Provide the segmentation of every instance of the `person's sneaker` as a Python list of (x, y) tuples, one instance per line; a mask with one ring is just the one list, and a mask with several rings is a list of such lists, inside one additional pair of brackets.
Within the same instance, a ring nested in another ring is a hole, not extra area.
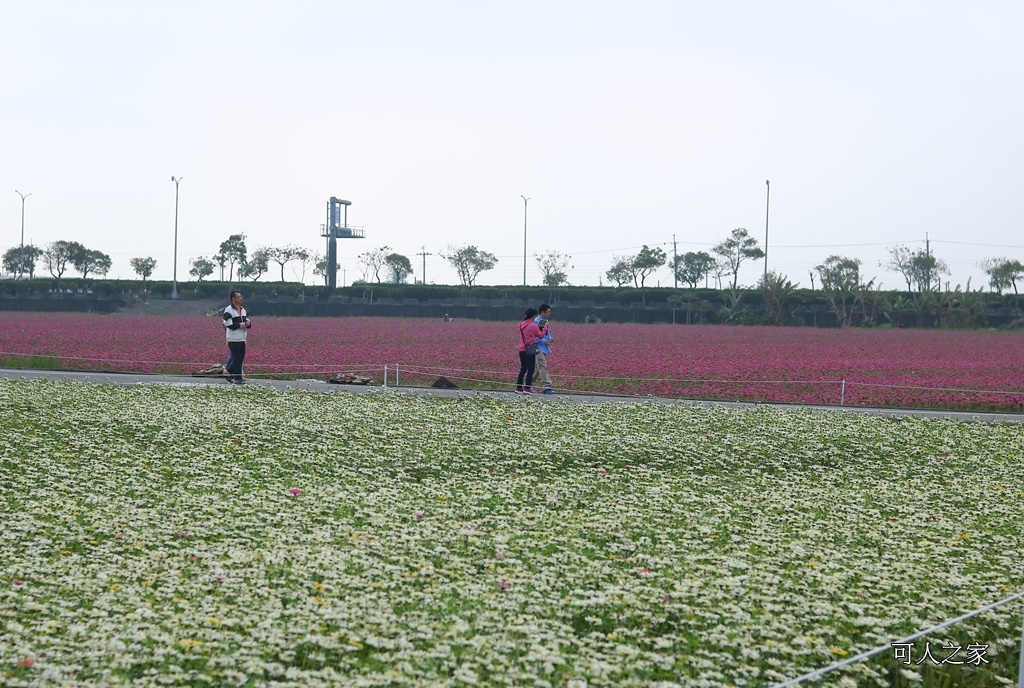
[(522, 387), (516, 387), (514, 391), (515, 394), (523, 394), (524, 392)]
[(527, 395), (534, 395), (537, 393), (531, 388), (524, 388), (522, 392), (522, 394)]
[(554, 393), (554, 390), (550, 388), (548, 388), (543, 391), (543, 392), (545, 395), (549, 395)]

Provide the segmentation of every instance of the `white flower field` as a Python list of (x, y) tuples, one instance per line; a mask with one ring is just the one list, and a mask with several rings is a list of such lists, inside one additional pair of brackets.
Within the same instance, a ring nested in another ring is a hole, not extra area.
[[(1024, 586), (1024, 433), (1020, 425), (896, 419), (822, 412), (647, 403), (574, 404), (468, 394), (455, 399), (391, 392), (323, 394), (248, 388), (89, 385), (63, 382), (0, 380), (0, 683), (6, 686), (154, 685), (209, 686), (769, 686), (1013, 595)], [(836, 671), (814, 685), (935, 685), (949, 675), (965, 686), (1003, 685), (1015, 680), (1024, 606), (1013, 602), (934, 637), (932, 653), (944, 642), (986, 644), (985, 660), (961, 665), (927, 663), (906, 665), (889, 653)]]

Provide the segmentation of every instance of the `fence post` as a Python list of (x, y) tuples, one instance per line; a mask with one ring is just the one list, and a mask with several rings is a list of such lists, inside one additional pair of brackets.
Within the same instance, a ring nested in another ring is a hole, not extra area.
[(1022, 624), (1022, 635), (1018, 679), (1018, 688), (1024, 688), (1024, 624)]
[(397, 389), (399, 386), (399, 364), (395, 364), (395, 381), (394, 385)]
[(841, 399), (840, 404), (842, 407), (845, 403), (845, 389), (846, 383), (845, 379), (842, 380), (841, 389)]
[(383, 388), (386, 389), (387, 387), (388, 370), (388, 366), (386, 364), (384, 367)]

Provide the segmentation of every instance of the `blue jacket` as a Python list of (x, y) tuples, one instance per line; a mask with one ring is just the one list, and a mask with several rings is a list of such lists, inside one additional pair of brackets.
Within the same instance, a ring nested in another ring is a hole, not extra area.
[[(549, 354), (551, 353), (551, 349), (546, 343), (552, 339), (550, 328), (550, 324), (549, 324), (544, 337), (537, 339), (538, 346), (540, 353)], [(538, 324), (542, 318), (538, 315), (533, 321)]]

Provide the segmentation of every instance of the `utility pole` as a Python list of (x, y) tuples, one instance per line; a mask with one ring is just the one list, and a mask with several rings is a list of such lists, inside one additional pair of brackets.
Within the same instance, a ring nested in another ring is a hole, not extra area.
[(764, 276), (766, 277), (767, 273), (768, 259), (768, 232), (769, 212), (770, 190), (770, 180), (766, 180), (766, 207), (765, 238)]
[(521, 195), (524, 201), (524, 247), (523, 270), (523, 286), (526, 287), (527, 257), (527, 211), (528, 201), (532, 199)]
[(678, 260), (676, 239), (676, 235), (673, 233), (673, 266), (674, 280), (675, 288), (679, 289), (678, 288), (678, 278), (677, 274)]
[(182, 177), (176, 177), (172, 176), (171, 181), (175, 183), (175, 210), (174, 233), (174, 248), (173, 271), (172, 276), (173, 282), (172, 293), (171, 298), (176, 300), (178, 296), (177, 291), (176, 273), (178, 233), (178, 213), (179, 191), (179, 187)]
[(422, 249), (420, 253), (414, 254), (422, 257), (422, 262), (421, 283), (426, 285), (425, 268), (425, 258), (433, 254), (425, 251), (425, 245), (420, 248)]
[(32, 195), (32, 193), (24, 194), (17, 190), (14, 191), (21, 197), (22, 204), (21, 219), (21, 239), (19, 265), (19, 273), (18, 278), (19, 280), (23, 279), (24, 267), (24, 228), (25, 206), (25, 200), (27, 197)]
[(930, 254), (930, 249), (929, 234), (930, 233), (926, 232), (926, 272), (927, 270), (926, 278), (927, 290), (931, 292), (932, 286), (930, 279), (931, 277)]

